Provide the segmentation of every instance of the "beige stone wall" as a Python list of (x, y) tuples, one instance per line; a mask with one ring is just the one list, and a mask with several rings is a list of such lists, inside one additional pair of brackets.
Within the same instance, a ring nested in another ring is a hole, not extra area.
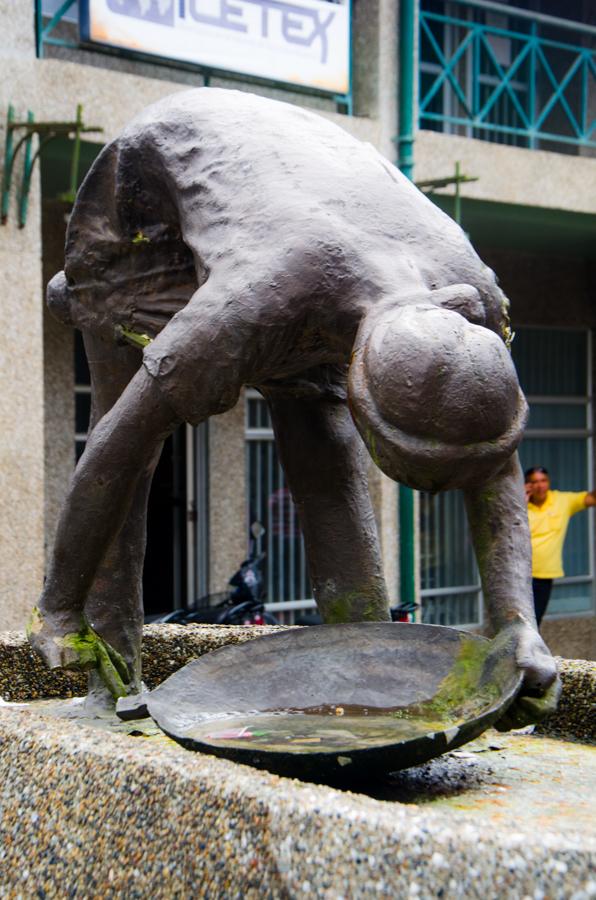
[[(41, 258), (40, 215), (38, 183), (35, 178), (29, 209), (29, 228), (21, 230), (17, 227), (14, 189), (9, 223), (0, 227), (0, 274), (2, 281), (2, 298), (0, 302), (0, 630), (19, 627), (41, 587), (43, 568), (43, 322), (41, 299)], [(4, 147), (6, 107), (12, 102), (20, 113), (34, 100), (30, 83), (22, 86), (12, 68), (18, 58), (34, 53), (31, 5), (0, 0), (0, 70), (0, 145)]]
[[(60, 323), (50, 314), (42, 298), (43, 322), (44, 365), (43, 370), (44, 390), (44, 537), (46, 562), (52, 546), (60, 510), (74, 467), (74, 442), (73, 437), (75, 408), (74, 397), (74, 334), (73, 329)], [(42, 275), (44, 287), (54, 274), (62, 268), (63, 264), (66, 204), (42, 200)]]
[[(43, 572), (43, 536), (44, 514), (43, 467), (44, 445), (43, 374), (43, 322), (39, 193), (34, 189), (29, 211), (29, 228), (20, 230), (16, 225), (16, 211), (13, 204), (9, 223), (0, 227), (0, 271), (2, 283), (2, 298), (0, 304), (0, 631), (21, 626), (41, 587)], [(6, 108), (6, 84), (0, 80), (0, 106)]]
[(19, 2), (12, 0), (0, 0), (0, 33), (2, 37), (0, 44), (0, 60), (13, 59), (20, 57), (31, 57), (35, 55), (34, 10), (34, 4)]
[(420, 181), (450, 176), (455, 172), (455, 162), (460, 161), (462, 172), (470, 176), (481, 176), (478, 181), (464, 185), (465, 196), (473, 199), (573, 211), (593, 214), (595, 210), (594, 198), (596, 194), (596, 159), (558, 153), (512, 147), (430, 131), (418, 131), (416, 136), (415, 155), (415, 181)]
[[(5, 95), (10, 99), (11, 93), (21, 107), (28, 103), (38, 120), (73, 120), (77, 103), (82, 103), (86, 125), (103, 127), (103, 134), (90, 136), (86, 139), (104, 143), (114, 138), (135, 115), (148, 105), (180, 90), (188, 90), (189, 85), (102, 69), (100, 78), (96, 67), (52, 59), (19, 58), (10, 59), (10, 78), (5, 75)], [(377, 145), (379, 141), (379, 122), (366, 117), (351, 117), (325, 110), (317, 111), (359, 138)], [(263, 95), (271, 92), (259, 90)]]
[(234, 408), (223, 415), (212, 417), (209, 422), (209, 513), (210, 535), (210, 592), (224, 591), (231, 576), (245, 557), (248, 543), (248, 525), (246, 514), (245, 442), (244, 433), (244, 394)]
[(3, 302), (0, 307), (0, 329), (3, 345), (0, 354), (0, 474), (0, 630), (19, 627), (36, 598), (42, 583), (43, 566), (43, 349), (40, 259), (39, 242), (34, 242), (32, 247), (23, 247), (24, 236), (3, 232), (0, 260), (3, 288)]

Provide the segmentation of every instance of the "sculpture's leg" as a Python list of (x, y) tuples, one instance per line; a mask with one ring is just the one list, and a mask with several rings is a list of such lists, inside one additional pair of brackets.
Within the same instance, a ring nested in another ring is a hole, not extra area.
[(323, 399), (270, 397), (268, 399), (280, 456), (298, 512), (304, 535), (314, 596), (324, 621), (330, 623), (357, 621), (385, 621), (390, 619), (388, 599), (383, 574), (375, 520), (368, 489), (366, 472), (367, 462), (366, 452), (345, 403)]
[[(148, 499), (153, 473), (163, 447), (160, 443), (150, 464), (139, 478), (125, 522), (113, 540), (98, 571), (85, 603), (85, 615), (89, 623), (97, 633), (121, 654), (128, 666), (131, 677), (129, 692), (137, 692), (141, 685), (141, 647), (143, 620), (142, 578), (146, 541), (146, 516)], [(86, 332), (84, 340), (91, 375), (92, 401), (90, 431), (113, 406), (141, 365), (141, 353), (132, 347), (118, 347)], [(99, 694), (105, 690), (96, 670), (89, 672), (89, 693)]]
[[(113, 679), (113, 694), (130, 690), (138, 678), (140, 622), (139, 579), (142, 565), (143, 513), (151, 476), (163, 442), (179, 422), (155, 381), (141, 366), (113, 405), (96, 424), (89, 437), (86, 450), (77, 467), (59, 522), (50, 567), (37, 613), (32, 618), (29, 630), (31, 643), (44, 657), (50, 666), (98, 666)], [(94, 346), (91, 361), (94, 378), (96, 407), (98, 412), (112, 400), (130, 375), (130, 367), (122, 364), (120, 385), (108, 357)], [(106, 647), (88, 627), (84, 615), (88, 611), (107, 643)], [(122, 688), (117, 676), (123, 672), (128, 687)], [(132, 672), (127, 670), (125, 654), (132, 665)], [(129, 613), (133, 623), (125, 621)], [(90, 596), (90, 608), (85, 607)]]

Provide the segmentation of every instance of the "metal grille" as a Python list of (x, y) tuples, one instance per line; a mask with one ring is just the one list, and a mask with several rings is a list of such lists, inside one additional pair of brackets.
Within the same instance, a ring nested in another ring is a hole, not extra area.
[[(592, 484), (593, 438), (592, 424), (591, 337), (589, 331), (572, 329), (519, 328), (512, 349), (520, 380), (530, 405), (530, 419), (519, 451), (523, 469), (542, 464), (549, 470), (553, 488), (566, 491), (580, 491)], [(594, 519), (593, 510), (573, 516), (570, 522), (564, 547), (563, 561), (566, 578), (556, 580), (549, 606), (549, 615), (590, 612), (594, 609), (595, 588)]]
[(462, 496), (460, 492), (449, 492), (438, 495), (420, 493), (420, 566), (422, 609), (422, 621), (426, 623), (449, 625), (467, 625), (478, 624), (481, 620), (481, 597), (480, 584)]
[(483, 0), (425, 0), (420, 15), (420, 125), (424, 128), (522, 146), (573, 151), (579, 147), (596, 147), (596, 122), (593, 117), (596, 73), (596, 27), (530, 12)]
[(293, 624), (298, 610), (311, 609), (315, 607), (309, 582), (304, 545), (295, 508), (277, 454), (272, 427), (266, 402), (255, 390), (248, 390), (246, 398), (246, 443), (249, 523), (260, 521), (266, 530), (259, 542), (258, 552), (266, 552), (265, 565), (265, 576), (267, 609), (273, 612), (279, 620), (286, 624)]

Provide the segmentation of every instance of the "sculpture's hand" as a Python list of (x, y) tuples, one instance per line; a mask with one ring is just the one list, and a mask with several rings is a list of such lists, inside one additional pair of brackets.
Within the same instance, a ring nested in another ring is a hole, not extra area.
[(495, 726), (499, 731), (505, 731), (526, 726), (538, 722), (555, 711), (561, 692), (561, 683), (553, 657), (537, 631), (528, 620), (520, 615), (500, 632), (497, 639), (509, 645), (509, 651), (514, 653), (519, 667), (524, 670), (524, 678), (521, 689), (515, 700)]
[(50, 668), (66, 668), (83, 670), (98, 669), (101, 679), (115, 699), (127, 694), (126, 684), (130, 683), (130, 674), (126, 663), (122, 656), (93, 630), (84, 617), (79, 615), (73, 619), (71, 614), (60, 616), (59, 614), (49, 615), (35, 606), (26, 628), (28, 638), (31, 645), (44, 659)]

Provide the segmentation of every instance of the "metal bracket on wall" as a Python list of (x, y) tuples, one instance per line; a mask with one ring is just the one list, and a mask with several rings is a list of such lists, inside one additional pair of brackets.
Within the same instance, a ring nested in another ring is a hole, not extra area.
[(460, 184), (478, 181), (479, 177), (472, 177), (465, 175), (460, 172), (460, 165), (459, 161), (455, 163), (455, 172), (453, 176), (442, 178), (416, 182), (416, 186), (425, 194), (430, 194), (440, 189), (454, 185), (455, 186), (454, 205), (454, 220), (461, 225), (461, 201)]
[[(99, 127), (88, 127), (84, 125), (82, 117), (82, 106), (78, 104), (75, 122), (35, 122), (32, 111), (28, 112), (26, 121), (15, 121), (14, 107), (10, 104), (7, 111), (4, 164), (1, 193), (1, 223), (6, 225), (10, 206), (10, 193), (14, 174), (16, 158), (21, 148), (24, 147), (24, 158), (22, 175), (18, 196), (18, 217), (19, 227), (23, 228), (26, 222), (31, 181), (35, 163), (48, 143), (57, 138), (66, 137), (73, 140), (69, 189), (58, 198), (69, 203), (74, 202), (78, 183), (81, 135), (85, 133), (98, 133), (104, 130)], [(32, 152), (33, 135), (38, 136), (38, 145), (36, 151)]]

